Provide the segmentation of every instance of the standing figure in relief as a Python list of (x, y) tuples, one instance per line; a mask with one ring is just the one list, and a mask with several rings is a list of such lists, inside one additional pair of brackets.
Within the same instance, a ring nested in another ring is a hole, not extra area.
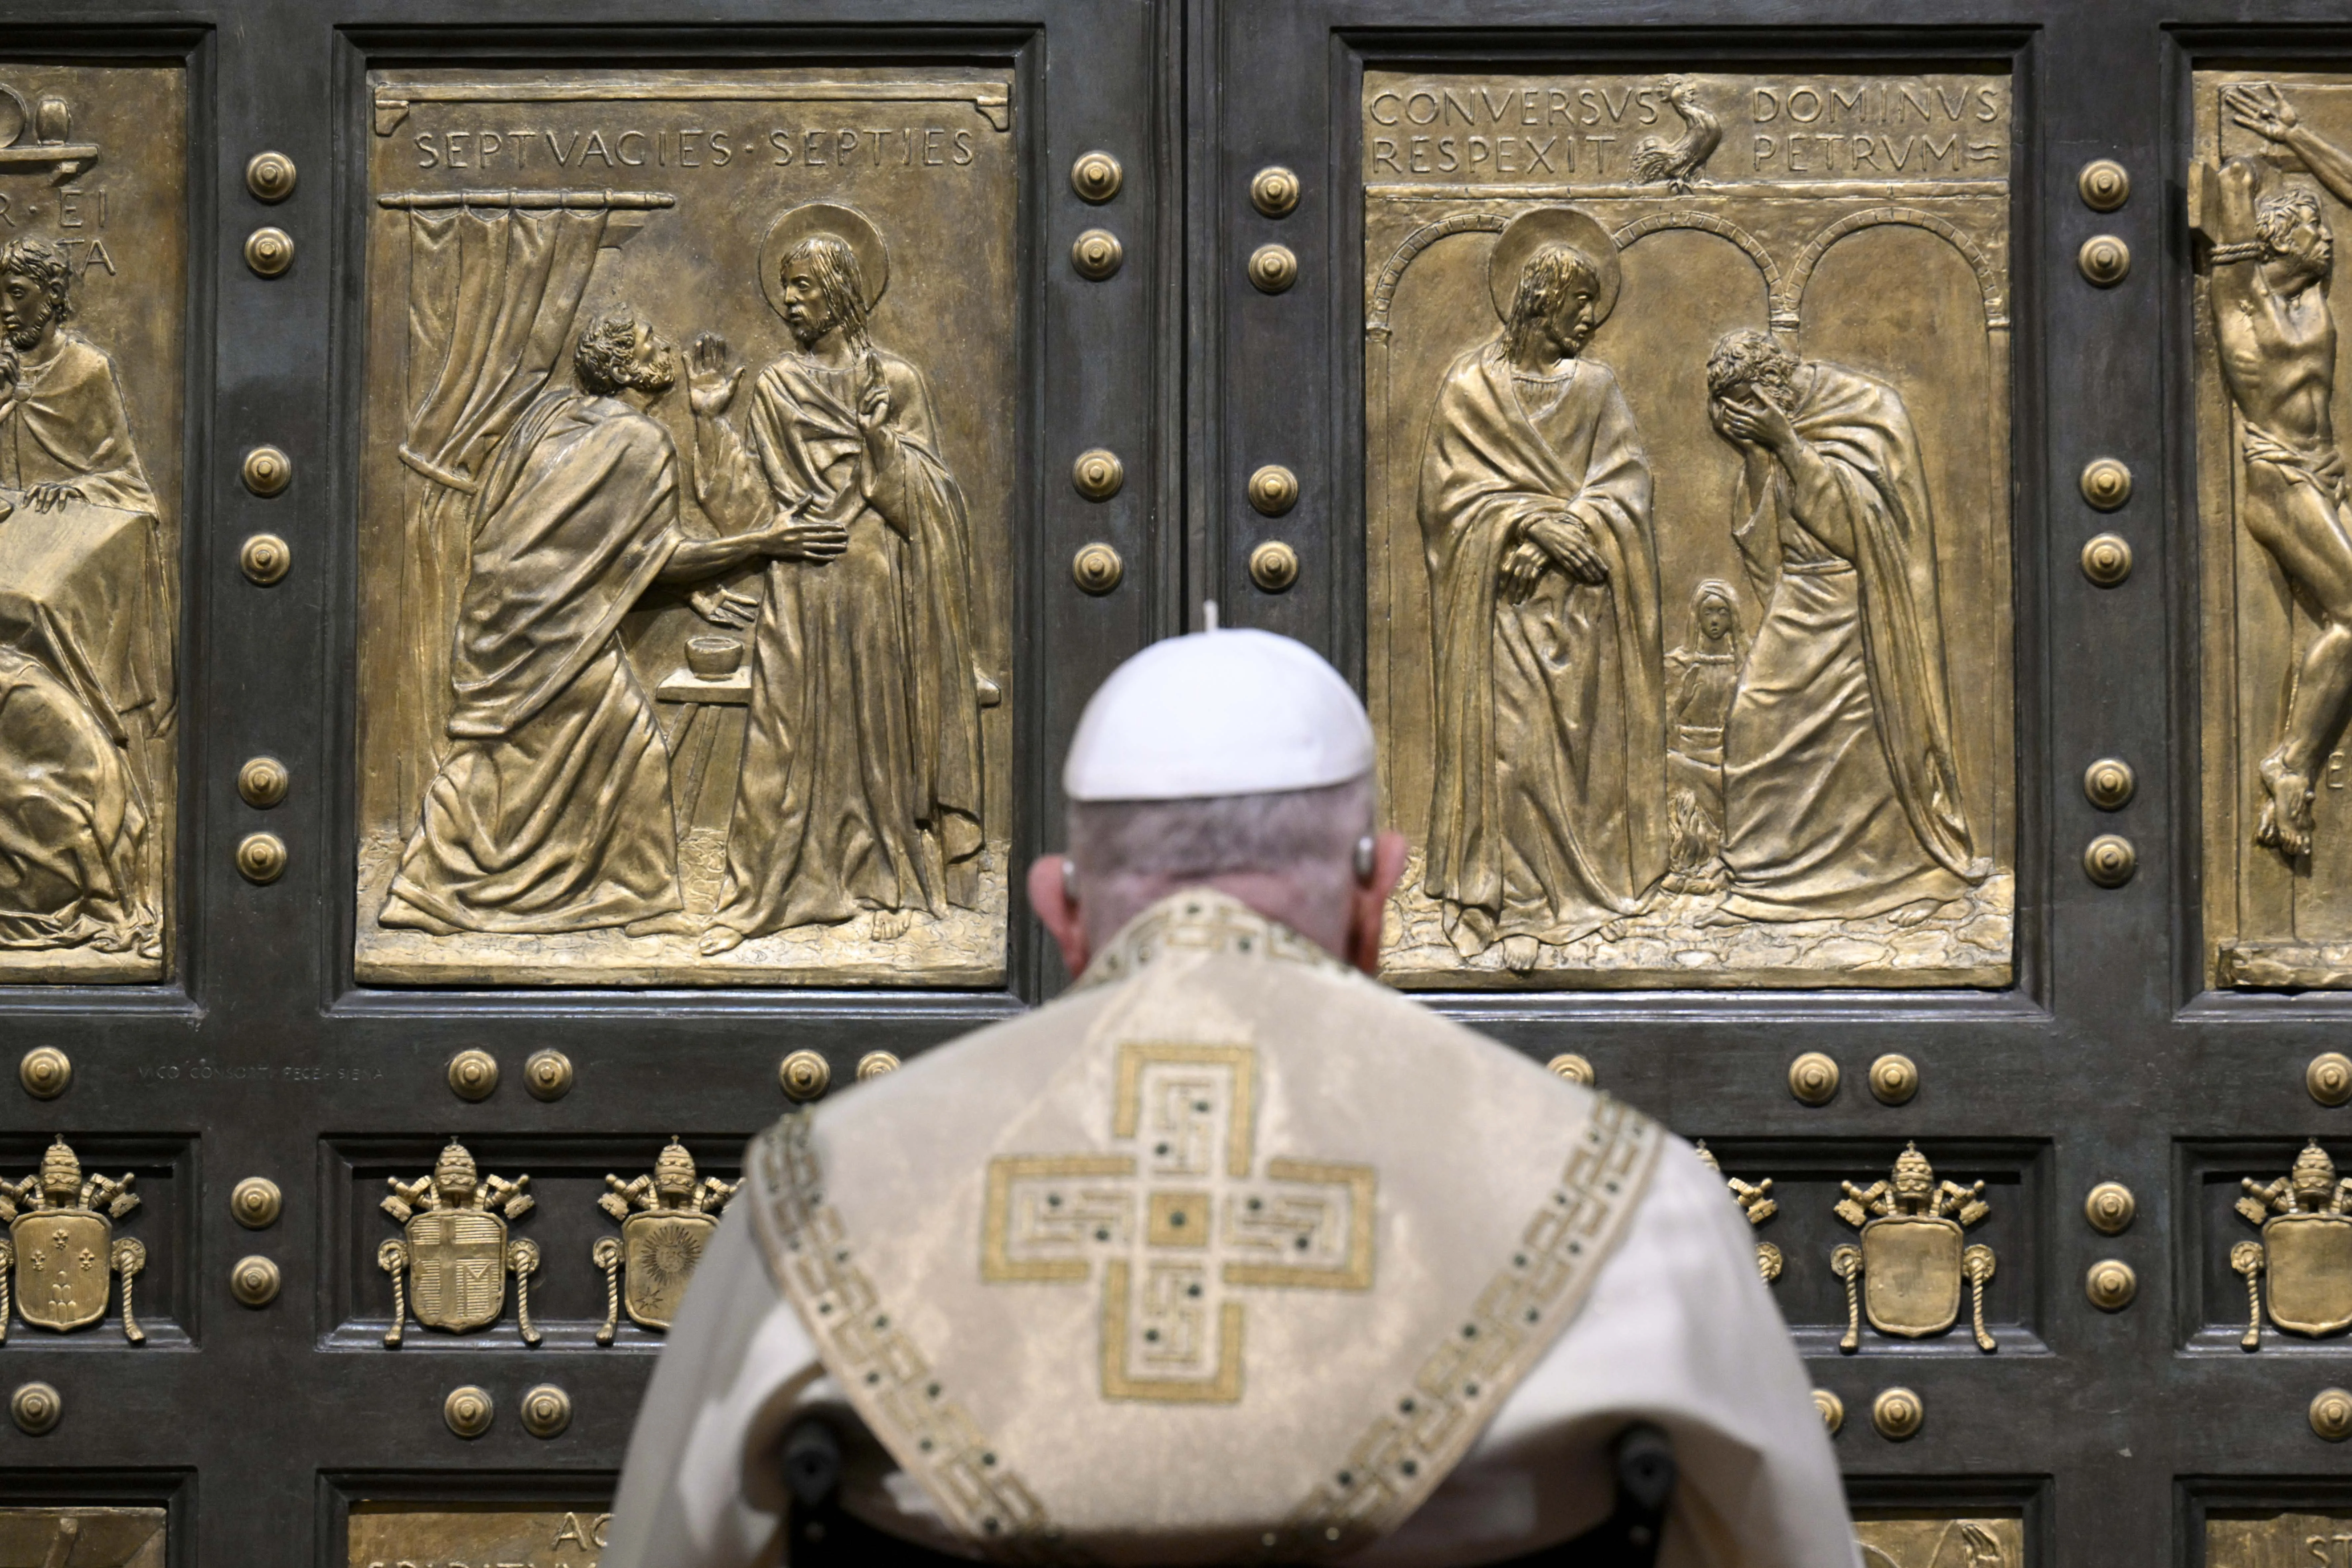
[(1668, 724), (1666, 772), (1670, 800), (1686, 791), (1720, 835), (1723, 819), (1723, 751), (1724, 727), (1747, 656), (1747, 644), (1740, 624), (1737, 590), (1723, 579), (1708, 578), (1693, 590), (1687, 639), (1664, 657)]
[[(2261, 194), (2266, 171), (2257, 160), (2240, 157), (2224, 165), (2219, 182), (2219, 241), (2211, 253), (2210, 300), (2220, 364), (2242, 420), (2245, 484), (2240, 513), (2247, 530), (2271, 556), (2316, 629), (2296, 662), (2287, 710), (2277, 744), (2257, 767), (2264, 797), (2254, 838), (2293, 860), (2311, 851), (2313, 781), (2352, 712), (2352, 491), (2331, 420), (2337, 334), (2329, 302), (2334, 239), (2315, 195), (2300, 188)], [(2352, 156), (2310, 132), (2275, 88), (2226, 87), (2221, 100), (2237, 122), (2292, 152), (2337, 200), (2352, 204)]]
[(573, 355), (577, 385), (551, 385), (523, 414), (499, 446), (480, 484), (470, 569), (452, 652), (452, 752), (429, 784), (379, 922), (445, 935), (466, 931), (530, 935), (622, 926), (632, 937), (685, 932), (667, 755), (652, 701), (628, 662), (618, 634), (623, 617), (653, 584), (696, 582), (761, 556), (831, 547), (779, 519), (767, 528), (717, 541), (689, 541), (678, 528), (677, 453), (667, 429), (646, 411), (675, 384), (676, 351), (631, 310), (601, 315), (583, 330)]
[(1706, 365), (1712, 423), (1742, 457), (1733, 533), (1757, 593), (1768, 605), (1726, 721), (1724, 745), (1725, 843), (1732, 889), (1717, 920), (1788, 921), (1891, 914), (1900, 925), (1918, 923), (1990, 873), (1990, 861), (1974, 857), (1955, 762), (1939, 607), (1933, 522), (1920, 449), (1908, 412), (1893, 386), (1836, 365), (1804, 362), (1769, 332), (1742, 329), (1719, 340)]
[(868, 337), (866, 320), (887, 280), (887, 253), (873, 225), (849, 208), (814, 203), (784, 214), (762, 250), (762, 279), (795, 344), (758, 374), (740, 431), (726, 418), (742, 374), (715, 333), (698, 339), (690, 369), (698, 500), (721, 527), (756, 528), (780, 513), (826, 524), (846, 537), (837, 558), (776, 561), (767, 569), (753, 650), (749, 731), (728, 839), (725, 889), (699, 947), (709, 956), (785, 927), (845, 922), (870, 910), (875, 939), (902, 936), (919, 911), (936, 917), (981, 900), (982, 773), (964, 496), (941, 455), (933, 400), (921, 370)]
[(1569, 209), (1540, 209), (1516, 219), (1496, 245), (1488, 281), (1504, 331), (1460, 356), (1446, 373), (1431, 415), (1421, 468), (1419, 515), (1430, 570), (1435, 668), (1435, 769), (1423, 889), (1442, 904), (1446, 935), (1466, 960), (1500, 940), (1506, 964), (1522, 973), (1537, 965), (1542, 944), (1567, 944), (1641, 910), (1664, 868), (1664, 731), (1658, 599), (1648, 462), (1630, 410), (1609, 368), (1579, 354), (1614, 304), (1620, 274), (1613, 242), (1590, 217)]

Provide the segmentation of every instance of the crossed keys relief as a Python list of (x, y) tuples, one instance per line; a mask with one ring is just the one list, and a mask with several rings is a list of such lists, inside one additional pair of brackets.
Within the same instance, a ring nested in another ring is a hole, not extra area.
[(1255, 1050), (1245, 1046), (1125, 1045), (1119, 1052), (1110, 1152), (1001, 1157), (990, 1163), (984, 1216), (982, 1279), (989, 1282), (1087, 1283), (1100, 1274), (1101, 1393), (1106, 1399), (1234, 1404), (1242, 1398), (1245, 1304), (1231, 1292), (1254, 1288), (1367, 1290), (1373, 1281), (1375, 1171), (1371, 1166), (1270, 1157), (1259, 1173), (1255, 1144)]

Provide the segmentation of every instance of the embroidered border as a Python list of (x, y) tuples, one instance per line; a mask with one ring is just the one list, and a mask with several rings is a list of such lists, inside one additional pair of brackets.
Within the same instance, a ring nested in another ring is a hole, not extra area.
[(1226, 895), (1206, 887), (1195, 887), (1168, 897), (1131, 920), (1091, 963), (1072, 990), (1080, 990), (1125, 979), (1168, 952), (1223, 953), (1257, 956), (1297, 963), (1337, 976), (1354, 976), (1356, 972), (1313, 942)]
[(1272, 1557), (1334, 1556), (1356, 1550), (1402, 1522), (1458, 1462), (1496, 1407), (1573, 1318), (1646, 1187), (1660, 1140), (1655, 1122), (1602, 1095), (1549, 1198), (1530, 1217), (1509, 1263), (1489, 1279), (1452, 1332), (1433, 1349), (1388, 1412), (1373, 1421), (1334, 1472), (1262, 1544)]
[(1001, 1464), (993, 1444), (950, 1394), (911, 1339), (898, 1327), (856, 1258), (838, 1212), (824, 1203), (821, 1165), (810, 1140), (810, 1111), (787, 1114), (755, 1142), (754, 1157), (762, 1202), (753, 1206), (754, 1230), (772, 1274), (821, 1347), (825, 1366), (842, 1384), (858, 1415), (908, 1472), (918, 1477), (963, 1533), (998, 1560), (1028, 1563), (1073, 1562), (1044, 1505), (1010, 1467)]

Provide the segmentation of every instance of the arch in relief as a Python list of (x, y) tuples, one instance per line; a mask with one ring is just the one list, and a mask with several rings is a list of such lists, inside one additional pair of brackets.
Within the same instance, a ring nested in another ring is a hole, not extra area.
[(1801, 323), (1802, 300), (1810, 280), (1825, 253), (1842, 238), (1865, 228), (1888, 225), (1917, 227), (1937, 235), (1956, 249), (1979, 281), (1988, 329), (2005, 330), (2009, 325), (2001, 276), (1979, 247), (1952, 223), (1932, 214), (1906, 207), (1885, 206), (1848, 214), (1830, 225), (1807, 244), (1796, 260), (1785, 291), (1772, 297), (1772, 325), (1779, 330), (1795, 330)]

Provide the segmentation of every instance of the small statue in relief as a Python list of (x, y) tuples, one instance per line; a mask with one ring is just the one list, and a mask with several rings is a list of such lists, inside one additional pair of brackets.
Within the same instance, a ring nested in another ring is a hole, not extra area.
[(1675, 195), (1689, 195), (1694, 185), (1706, 183), (1702, 170), (1722, 140), (1719, 120), (1699, 102), (1696, 81), (1680, 75), (1665, 78), (1666, 100), (1685, 122), (1685, 134), (1671, 140), (1656, 136), (1645, 137), (1634, 152), (1632, 162), (1634, 180), (1642, 184), (1665, 184)]
[[(1725, 724), (1747, 655), (1736, 589), (1722, 579), (1709, 578), (1699, 583), (1692, 595), (1687, 638), (1664, 657), (1664, 687), (1668, 709), (1666, 778), (1674, 829), (1667, 888), (1673, 891), (1709, 891), (1720, 887), (1720, 864), (1714, 864), (1723, 831), (1723, 742)], [(1694, 812), (1705, 818), (1704, 827), (1688, 820)]]

